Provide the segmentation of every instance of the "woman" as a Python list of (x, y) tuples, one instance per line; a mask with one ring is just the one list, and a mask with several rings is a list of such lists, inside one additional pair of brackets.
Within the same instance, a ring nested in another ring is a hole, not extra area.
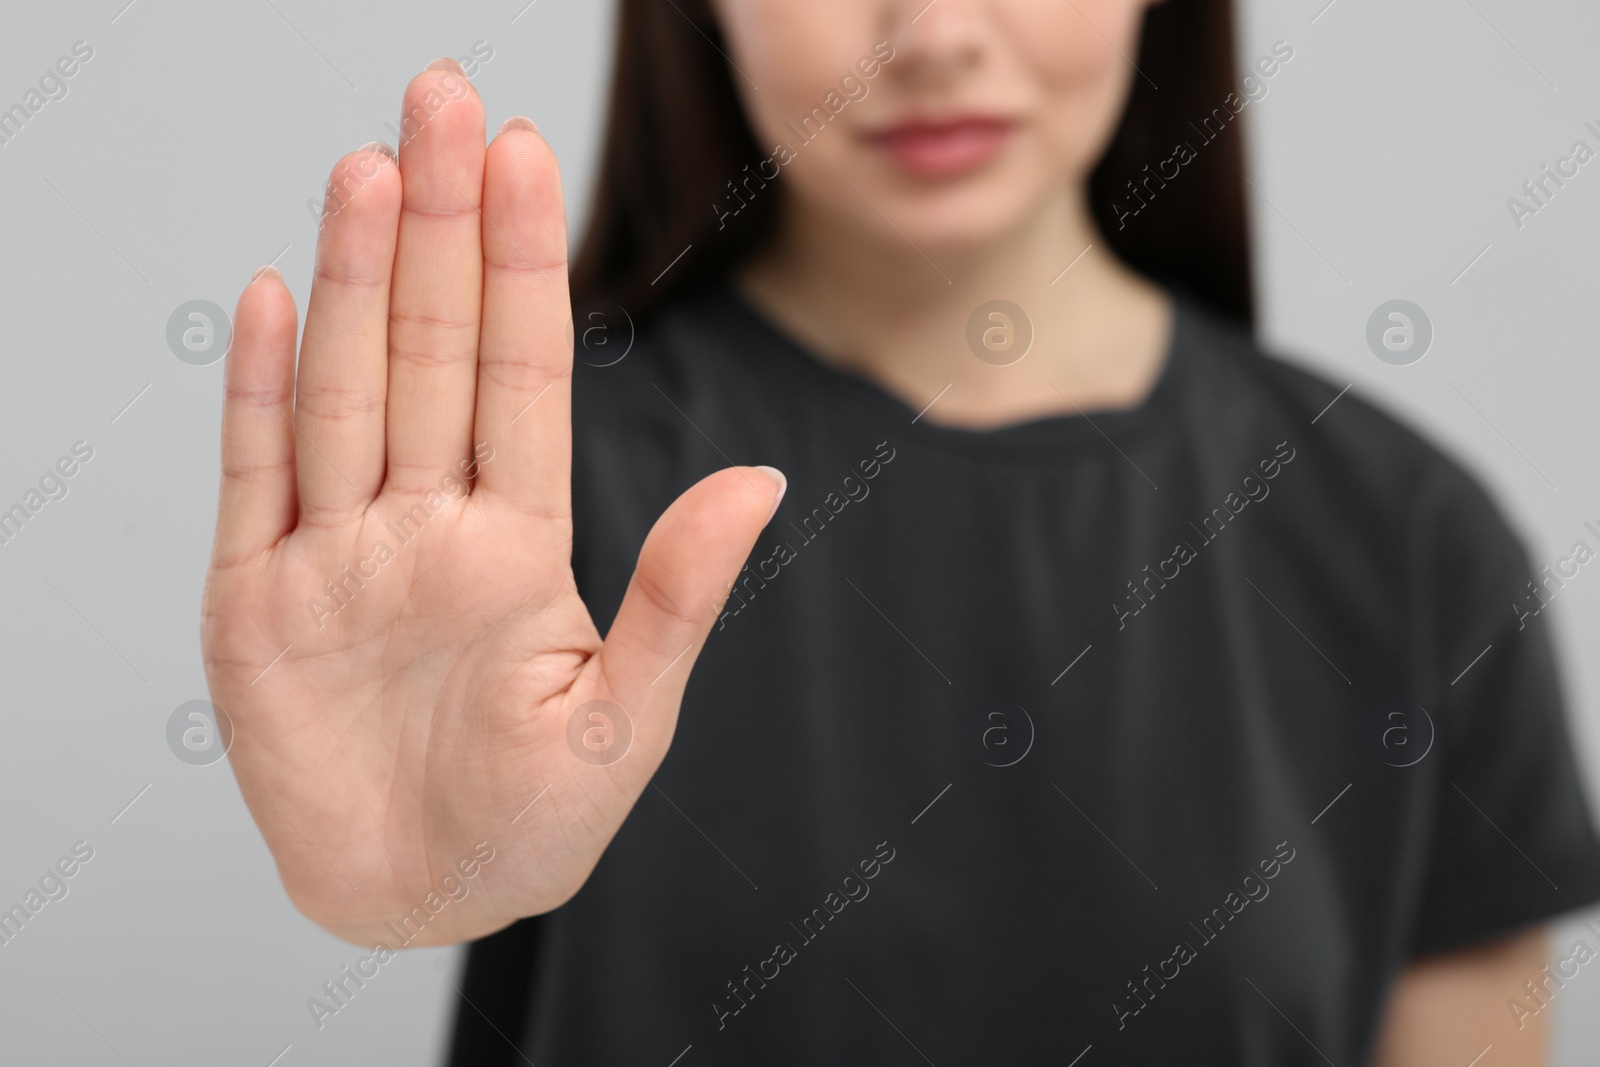
[(1524, 552), (1495, 507), (1454, 463), (1357, 397), (1260, 353), (1252, 341), (1236, 113), (1294, 54), (1286, 42), (1236, 74), (1226, 3), (1003, 0), (841, 3), (625, 1), (617, 86), (596, 208), (569, 283), (556, 160), (530, 120), (510, 119), (484, 150), (484, 106), (452, 61), (435, 63), (406, 90), (404, 143), (358, 150), (335, 167), (297, 369), (293, 298), (270, 269), (243, 291), (227, 371), (222, 497), (203, 625), (211, 692), (236, 725), (231, 761), (290, 895), (305, 914), (384, 961), (399, 947), (478, 941), (463, 985), (456, 1062), (1465, 1064), (1493, 1044), (1494, 1064), (1539, 1064), (1560, 973), (1547, 971), (1541, 921), (1600, 897), (1600, 857), (1570, 755), (1544, 629), (1505, 609), (1538, 591)]

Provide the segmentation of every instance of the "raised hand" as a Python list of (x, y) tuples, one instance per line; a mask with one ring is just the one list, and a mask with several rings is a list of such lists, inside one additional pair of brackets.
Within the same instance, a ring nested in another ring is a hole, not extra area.
[[(399, 160), (381, 144), (353, 152), (333, 168), (297, 371), (295, 305), (276, 270), (260, 271), (240, 296), (227, 364), (218, 524), (202, 609), (202, 641), (211, 695), (235, 727), (229, 759), (290, 896), (303, 912), (335, 933), (362, 944), (396, 940), (386, 925), (447, 896), (411, 943), (442, 944), (474, 938), (561, 904), (580, 887), (663, 757), (672, 736), (685, 683), (725, 593), (782, 495), (782, 476), (765, 468), (728, 468), (689, 488), (654, 524), (611, 632), (603, 642), (576, 590), (571, 565), (571, 324), (564, 211), (555, 156), (529, 120), (510, 119), (485, 150), (483, 104), (457, 65), (441, 59), (408, 85)], [(616, 750), (631, 725), (627, 754), (609, 763)]]

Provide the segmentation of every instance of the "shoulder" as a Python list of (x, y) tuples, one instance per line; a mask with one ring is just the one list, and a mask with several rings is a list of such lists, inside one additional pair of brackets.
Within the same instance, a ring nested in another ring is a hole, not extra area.
[(1350, 382), (1331, 378), (1263, 345), (1248, 328), (1192, 300), (1181, 298), (1188, 335), (1184, 354), (1191, 362), (1186, 401), (1188, 418), (1205, 426), (1249, 428), (1251, 439), (1285, 441), (1294, 451), (1298, 480), (1310, 483), (1328, 511), (1360, 519), (1365, 526), (1390, 528), (1398, 517), (1436, 529), (1443, 522), (1493, 536), (1501, 548), (1517, 548), (1517, 539), (1497, 501), (1463, 462)]

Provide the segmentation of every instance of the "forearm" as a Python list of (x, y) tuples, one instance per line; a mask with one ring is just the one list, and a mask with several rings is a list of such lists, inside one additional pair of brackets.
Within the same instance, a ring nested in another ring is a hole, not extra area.
[(1544, 1067), (1547, 1063), (1551, 994), (1543, 983), (1548, 957), (1547, 931), (1538, 927), (1498, 941), (1417, 961), (1404, 970), (1392, 991), (1373, 1063), (1375, 1067), (1461, 1067), (1492, 1062), (1495, 1067)]

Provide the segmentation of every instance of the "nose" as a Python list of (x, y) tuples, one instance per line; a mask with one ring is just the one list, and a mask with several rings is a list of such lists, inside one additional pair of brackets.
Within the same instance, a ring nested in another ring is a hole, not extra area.
[(895, 49), (895, 62), (890, 65), (895, 77), (910, 82), (946, 82), (980, 64), (985, 50), (985, 10), (988, 0), (885, 0), (882, 6), (882, 35)]

